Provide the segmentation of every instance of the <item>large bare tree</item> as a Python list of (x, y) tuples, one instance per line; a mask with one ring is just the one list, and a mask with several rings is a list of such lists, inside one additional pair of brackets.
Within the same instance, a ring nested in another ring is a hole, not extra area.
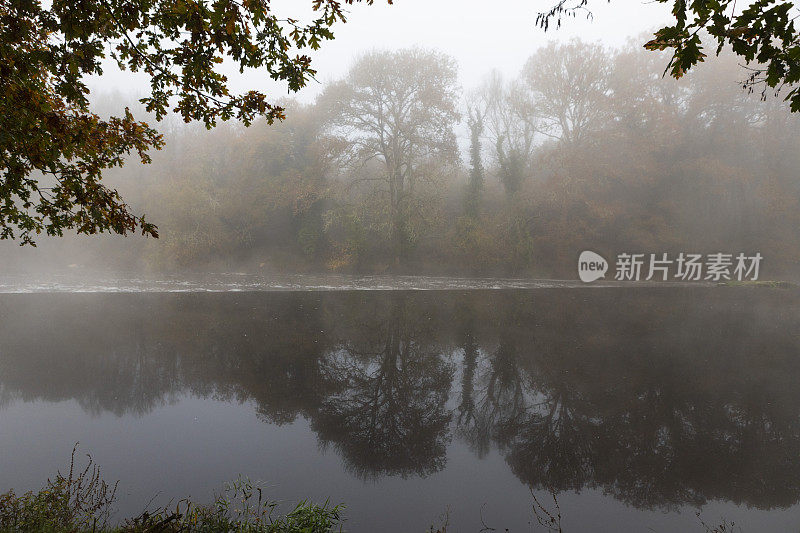
[[(415, 48), (389, 52), (374, 51), (359, 58), (344, 79), (331, 85), (320, 98), (320, 103), (329, 110), (329, 133), (343, 140), (349, 168), (368, 168), (367, 172), (353, 172), (357, 180), (372, 181), (388, 199), (388, 225), (395, 265), (399, 265), (406, 258), (409, 241), (409, 221), (413, 215), (412, 202), (418, 184), (436, 177), (434, 169), (458, 160), (458, 152), (453, 128), (459, 117), (457, 105), (459, 96), (456, 64), (452, 58), (437, 52)], [(375, 160), (379, 163), (377, 168), (368, 166)]]
[(573, 40), (566, 44), (550, 43), (547, 47), (539, 49), (526, 63), (522, 75), (532, 94), (540, 120), (541, 132), (569, 144), (577, 144), (584, 140), (588, 134), (600, 128), (608, 117), (609, 78), (612, 72), (607, 50), (600, 46)]

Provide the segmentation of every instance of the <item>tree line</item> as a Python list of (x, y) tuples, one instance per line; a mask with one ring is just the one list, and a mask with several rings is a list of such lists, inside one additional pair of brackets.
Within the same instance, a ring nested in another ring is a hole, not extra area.
[[(537, 49), (512, 80), (492, 71), (478, 87), (460, 87), (456, 62), (441, 52), (419, 48), (371, 52), (358, 57), (344, 77), (326, 86), (314, 103), (282, 102), (288, 119), (274, 125), (225, 123), (211, 130), (166, 121), (166, 149), (153, 154), (153, 163), (116, 169), (108, 177), (135, 209), (158, 221), (161, 238), (95, 238), (81, 245), (77, 263), (156, 269), (238, 268), (309, 271), (437, 273), (574, 277), (574, 264), (581, 250), (591, 249), (610, 256), (620, 252), (762, 252), (766, 275), (792, 275), (799, 249), (794, 234), (800, 220), (797, 137), (798, 121), (778, 98), (764, 100), (741, 88), (742, 71), (732, 55), (694, 69), (680, 80), (662, 76), (666, 57), (646, 51), (633, 42), (616, 50), (576, 40)], [(41, 243), (58, 257), (74, 246), (71, 238), (65, 243)], [(118, 103), (109, 98), (96, 102), (97, 111)]]

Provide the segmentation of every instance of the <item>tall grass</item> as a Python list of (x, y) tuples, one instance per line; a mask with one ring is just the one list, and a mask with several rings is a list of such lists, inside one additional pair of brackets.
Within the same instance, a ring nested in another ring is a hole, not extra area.
[(102, 479), (99, 469), (88, 455), (86, 468), (76, 470), (75, 449), (73, 449), (69, 470), (66, 475), (59, 473), (39, 491), (16, 495), (13, 490), (0, 495), (0, 533), (24, 532), (49, 533), (305, 533), (326, 533), (337, 530), (342, 531), (342, 506), (319, 505), (303, 500), (284, 516), (277, 513), (278, 504), (265, 498), (261, 487), (242, 477), (225, 485), (222, 493), (209, 505), (200, 505), (187, 500), (180, 500), (174, 509), (164, 507), (112, 524), (113, 505), (116, 500), (117, 484), (110, 485)]

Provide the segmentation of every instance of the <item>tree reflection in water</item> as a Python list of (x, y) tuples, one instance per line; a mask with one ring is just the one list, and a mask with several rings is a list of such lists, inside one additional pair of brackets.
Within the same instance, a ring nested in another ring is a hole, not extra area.
[(444, 467), (450, 417), (446, 404), (453, 374), (452, 366), (430, 342), (431, 334), (422, 316), (412, 309), (405, 298), (390, 295), (385, 308), (376, 309), (370, 320), (347, 325), (346, 336), (338, 340), (335, 348), (326, 353), (323, 359), (323, 370), (333, 392), (325, 398), (312, 420), (313, 427), (322, 443), (334, 445), (353, 472), (362, 477), (373, 477), (383, 475), (428, 475)]
[(445, 467), (449, 442), (454, 438), (467, 442), (478, 459), (496, 448), (519, 479), (533, 488), (560, 491), (596, 488), (639, 508), (668, 508), (720, 499), (764, 509), (789, 506), (800, 500), (800, 327), (800, 297), (790, 290), (666, 289), (620, 289), (453, 292), (365, 292), (154, 295), (3, 295), (0, 299), (0, 410), (18, 401), (75, 399), (88, 413), (144, 416), (160, 405), (179, 401), (186, 394), (254, 405), (263, 423), (284, 424), (307, 419), (321, 444), (339, 453), (350, 471), (361, 478), (427, 476)]

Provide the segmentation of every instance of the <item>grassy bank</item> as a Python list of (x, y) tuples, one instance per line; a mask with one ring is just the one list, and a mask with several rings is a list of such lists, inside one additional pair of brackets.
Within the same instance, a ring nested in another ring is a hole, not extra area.
[[(0, 533), (275, 533), (328, 533), (344, 531), (343, 506), (302, 501), (285, 514), (278, 513), (278, 504), (265, 498), (261, 487), (241, 477), (227, 484), (211, 504), (199, 504), (186, 500), (160, 508), (144, 511), (137, 516), (119, 519), (112, 516), (118, 486), (105, 483), (90, 457), (84, 470), (75, 470), (75, 450), (67, 474), (59, 473), (40, 490), (17, 495), (13, 490), (0, 495)], [(565, 533), (562, 524), (562, 511), (555, 493), (550, 493), (551, 500), (538, 498), (532, 490), (531, 527), (540, 526), (536, 530), (551, 533)], [(720, 523), (706, 523), (698, 510), (699, 533), (730, 533), (743, 530), (722, 518)], [(447, 512), (438, 519), (439, 524), (430, 526), (424, 533), (447, 533), (449, 517)], [(490, 527), (485, 523), (481, 511), (481, 525), (475, 528), (479, 531), (509, 531), (500, 527)]]
[(278, 504), (265, 498), (260, 487), (243, 478), (227, 484), (212, 504), (197, 504), (185, 499), (167, 507), (144, 511), (138, 516), (112, 520), (117, 487), (103, 481), (98, 467), (89, 459), (85, 468), (76, 470), (74, 449), (69, 470), (66, 474), (59, 473), (40, 490), (17, 495), (13, 490), (0, 495), (0, 533), (23, 532), (52, 533), (272, 533), (325, 533), (342, 530), (342, 506), (333, 506), (328, 503), (318, 504), (307, 501), (299, 502), (288, 514), (277, 513)]

